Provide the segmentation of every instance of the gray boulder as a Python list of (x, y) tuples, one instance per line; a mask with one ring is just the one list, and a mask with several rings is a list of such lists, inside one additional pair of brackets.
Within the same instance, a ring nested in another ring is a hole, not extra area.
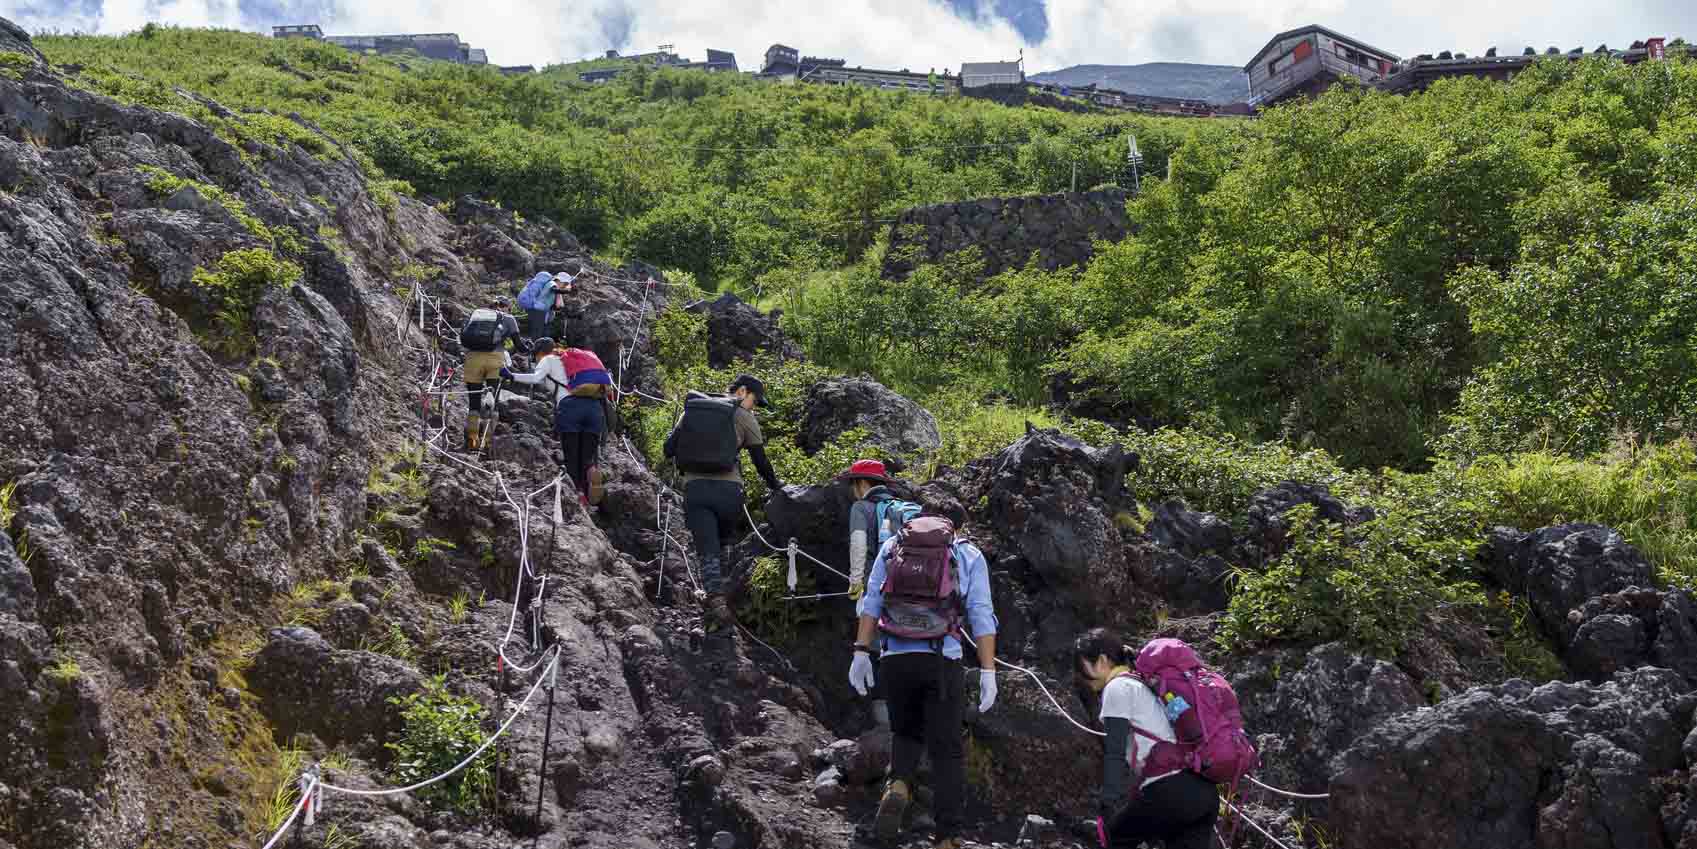
[(834, 378), (822, 381), (809, 388), (797, 440), (803, 450), (812, 454), (850, 429), (862, 429), (867, 435), (867, 441), (892, 455), (891, 467), (898, 472), (908, 463), (933, 455), (941, 447), (941, 435), (935, 418), (912, 401), (892, 391), (868, 377)]
[(399, 711), (388, 700), (420, 691), (425, 681), (418, 671), (395, 659), (369, 652), (336, 650), (316, 632), (307, 628), (281, 628), (271, 631), (268, 643), (255, 659), (248, 678), (264, 712), (284, 738), (304, 731), (328, 743), (380, 741), (399, 728)]
[(1525, 594), (1543, 631), (1564, 648), (1574, 637), (1568, 615), (1589, 599), (1635, 587), (1654, 586), (1653, 568), (1637, 549), (1627, 543), (1617, 531), (1600, 525), (1569, 524), (1545, 528), (1507, 540), (1505, 531), (1495, 531), (1487, 548), (1487, 570), (1500, 585), (1516, 594)]
[(729, 292), (713, 300), (690, 305), (689, 311), (706, 315), (709, 364), (715, 368), (725, 368), (734, 363), (753, 360), (759, 354), (770, 353), (787, 360), (802, 360), (802, 351), (785, 336), (779, 326), (780, 311), (766, 315)]
[(1664, 846), (1659, 781), (1686, 762), (1681, 750), (1697, 701), (1688, 682), (1669, 670), (1645, 669), (1620, 673), (1601, 685), (1554, 682), (1536, 688), (1517, 678), (1497, 687), (1475, 688), (1436, 707), (1389, 718), (1333, 761), (1330, 822), (1339, 845), (1402, 849), (1439, 846), (1489, 846), (1498, 849), (1544, 849), (1549, 846), (1622, 849)]

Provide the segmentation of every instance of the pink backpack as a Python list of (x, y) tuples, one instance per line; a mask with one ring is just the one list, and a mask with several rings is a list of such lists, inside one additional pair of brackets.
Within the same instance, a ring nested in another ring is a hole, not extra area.
[(886, 561), (886, 577), (883, 587), (884, 609), (878, 623), (881, 630), (894, 636), (911, 639), (936, 640), (960, 633), (962, 602), (957, 580), (954, 560), (955, 528), (948, 519), (934, 516), (920, 516), (909, 521), (898, 534), (895, 545)]
[(1259, 767), (1258, 753), (1245, 732), (1238, 698), (1224, 677), (1203, 665), (1194, 650), (1180, 639), (1158, 638), (1146, 644), (1135, 661), (1136, 675), (1152, 688), (1165, 709), (1178, 742), (1169, 744), (1138, 728), (1134, 732), (1154, 742), (1143, 772), (1151, 776), (1185, 768), (1216, 784), (1233, 785)]

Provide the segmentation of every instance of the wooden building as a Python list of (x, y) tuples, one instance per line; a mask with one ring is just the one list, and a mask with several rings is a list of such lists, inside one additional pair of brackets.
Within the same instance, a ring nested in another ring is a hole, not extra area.
[(1318, 93), (1340, 78), (1347, 76), (1370, 83), (1389, 77), (1398, 60), (1396, 55), (1318, 25), (1309, 25), (1275, 35), (1244, 68), (1248, 78), (1248, 103), (1258, 109), (1295, 96), (1310, 96)]

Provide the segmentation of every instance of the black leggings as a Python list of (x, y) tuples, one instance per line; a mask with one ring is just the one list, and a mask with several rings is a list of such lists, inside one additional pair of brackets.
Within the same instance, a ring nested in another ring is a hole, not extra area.
[(1110, 849), (1134, 849), (1143, 841), (1160, 841), (1166, 849), (1209, 849), (1218, 812), (1219, 796), (1214, 785), (1197, 774), (1185, 771), (1158, 780), (1147, 786), (1107, 823)]
[(577, 492), (584, 496), (588, 496), (588, 469), (597, 463), (601, 434), (592, 432), (559, 433), (559, 439), (565, 471), (572, 481)]
[(695, 479), (685, 484), (685, 522), (692, 534), (703, 568), (704, 589), (709, 593), (719, 593), (722, 588), (721, 546), (730, 540), (743, 517), (744, 491), (740, 481), (713, 479)]
[(964, 691), (961, 663), (928, 651), (885, 655), (881, 660), (876, 678), (883, 684), (893, 732), (890, 777), (913, 785), (922, 753), (929, 751), (932, 767), (933, 810), (938, 838), (955, 836), (962, 823), (964, 792), (964, 747), (961, 717)]

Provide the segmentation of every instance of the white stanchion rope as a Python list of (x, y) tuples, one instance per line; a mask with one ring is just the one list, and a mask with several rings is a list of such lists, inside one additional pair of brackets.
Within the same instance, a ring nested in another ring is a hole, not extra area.
[[(754, 521), (745, 502), (743, 508), (745, 515), (756, 538), (774, 552), (789, 553), (792, 549), (788, 546), (775, 546), (760, 533), (758, 525)], [(797, 546), (795, 552), (827, 570), (847, 580), (852, 580), (851, 576), (835, 568), (813, 556)]]
[(273, 849), (288, 831), (303, 810), (311, 801), (319, 785), (318, 779), (314, 777), (307, 785), (299, 800), (291, 813), (269, 840), (265, 843), (262, 849)]

